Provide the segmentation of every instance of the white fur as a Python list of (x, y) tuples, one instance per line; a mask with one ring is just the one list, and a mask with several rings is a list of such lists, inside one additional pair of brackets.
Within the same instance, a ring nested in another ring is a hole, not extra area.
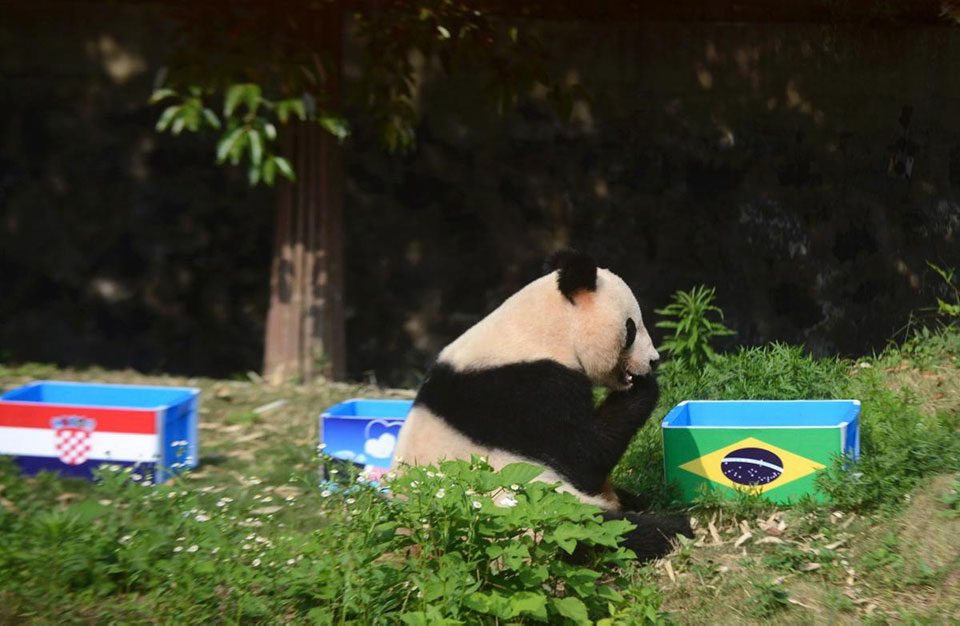
[[(487, 448), (476, 444), (465, 436), (449, 427), (446, 423), (423, 406), (415, 406), (407, 416), (405, 424), (401, 430), (395, 451), (393, 467), (395, 470), (401, 462), (412, 465), (425, 465), (435, 463), (442, 458), (451, 459), (470, 459), (472, 455), (484, 456), (492, 467), (499, 469), (511, 463), (522, 462), (543, 466), (540, 462), (499, 449)], [(603, 496), (592, 496), (581, 492), (571, 485), (556, 472), (546, 467), (545, 471), (536, 479), (550, 483), (560, 482), (560, 490), (570, 492), (584, 502), (596, 505), (607, 510), (615, 510), (620, 507), (615, 498)]]

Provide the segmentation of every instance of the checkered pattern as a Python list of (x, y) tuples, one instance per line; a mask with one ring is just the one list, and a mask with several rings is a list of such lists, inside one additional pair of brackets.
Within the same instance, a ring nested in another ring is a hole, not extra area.
[(69, 465), (78, 465), (87, 461), (90, 453), (91, 447), (89, 439), (91, 434), (89, 431), (75, 428), (63, 428), (56, 431), (56, 439), (55, 448), (61, 461)]

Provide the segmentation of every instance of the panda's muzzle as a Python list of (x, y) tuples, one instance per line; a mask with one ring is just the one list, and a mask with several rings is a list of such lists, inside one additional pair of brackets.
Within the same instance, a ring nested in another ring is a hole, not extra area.
[(626, 363), (621, 364), (618, 368), (618, 376), (619, 382), (627, 386), (631, 386), (636, 379), (648, 376), (655, 376), (655, 372), (659, 363), (659, 359), (650, 361), (648, 372), (642, 374), (633, 372), (631, 371)]

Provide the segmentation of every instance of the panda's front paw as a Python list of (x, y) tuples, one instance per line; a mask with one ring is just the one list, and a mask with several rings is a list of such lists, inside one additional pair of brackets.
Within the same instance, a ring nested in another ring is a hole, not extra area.
[(633, 378), (631, 383), (627, 390), (630, 394), (650, 394), (659, 395), (659, 387), (656, 377), (652, 372), (643, 376), (638, 376)]

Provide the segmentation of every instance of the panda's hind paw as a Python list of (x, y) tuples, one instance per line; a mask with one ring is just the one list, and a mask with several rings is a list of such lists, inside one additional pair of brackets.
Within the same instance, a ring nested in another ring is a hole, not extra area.
[(610, 518), (627, 519), (637, 527), (625, 535), (621, 545), (633, 551), (636, 555), (638, 560), (643, 561), (659, 558), (672, 551), (675, 545), (677, 534), (689, 538), (693, 538), (693, 532), (687, 517), (680, 514), (658, 515), (632, 512), (628, 511), (620, 514), (611, 514)]

